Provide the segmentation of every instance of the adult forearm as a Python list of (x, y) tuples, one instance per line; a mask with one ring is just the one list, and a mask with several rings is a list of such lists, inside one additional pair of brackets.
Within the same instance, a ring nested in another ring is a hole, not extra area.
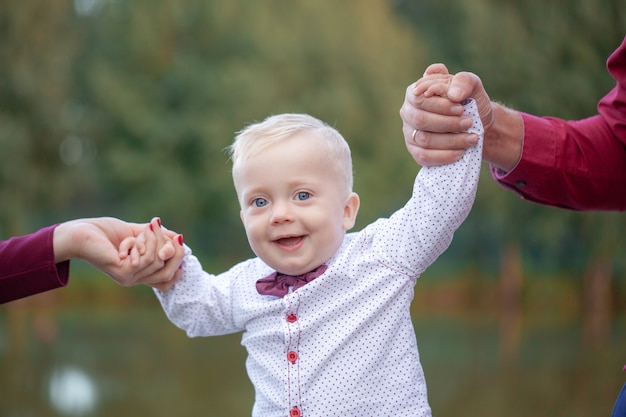
[(69, 272), (69, 262), (55, 263), (53, 257), (53, 233), (56, 226), (49, 226), (31, 234), (12, 238), (7, 241), (0, 242), (0, 303), (3, 303), (66, 285), (68, 280)]
[(552, 117), (540, 117), (522, 113), (524, 128), (523, 156), (511, 171), (506, 172), (492, 167), (493, 176), (502, 186), (515, 192), (524, 198), (542, 204), (579, 210), (626, 210), (626, 196), (620, 191), (626, 189), (626, 147), (614, 136), (610, 127), (600, 115), (577, 121), (567, 121)]

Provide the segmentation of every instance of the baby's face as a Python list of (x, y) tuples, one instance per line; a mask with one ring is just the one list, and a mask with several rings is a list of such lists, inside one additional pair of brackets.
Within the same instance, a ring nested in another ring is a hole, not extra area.
[(338, 179), (337, 170), (334, 166), (335, 162), (326, 157), (324, 148), (311, 132), (303, 132), (263, 150), (258, 154), (235, 165), (233, 169), (233, 175), (241, 209), (241, 216), (251, 248), (269, 266), (283, 274), (298, 275), (311, 271), (328, 260), (341, 246), (346, 230), (353, 227), (359, 204), (358, 196), (353, 193), (346, 194), (344, 183)]

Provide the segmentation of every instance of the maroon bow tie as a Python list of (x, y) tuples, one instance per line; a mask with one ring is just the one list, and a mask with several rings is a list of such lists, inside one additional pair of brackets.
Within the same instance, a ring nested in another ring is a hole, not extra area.
[(323, 264), (314, 270), (304, 274), (296, 276), (287, 275), (277, 272), (272, 273), (266, 277), (259, 279), (256, 283), (257, 292), (262, 295), (272, 295), (280, 297), (284, 297), (289, 291), (290, 286), (294, 290), (295, 290), (310, 282), (324, 273), (328, 266)]

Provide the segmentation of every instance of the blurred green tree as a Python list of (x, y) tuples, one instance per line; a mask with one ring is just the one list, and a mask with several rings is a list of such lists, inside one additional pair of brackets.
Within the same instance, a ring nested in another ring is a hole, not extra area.
[[(4, 236), (27, 233), (36, 221), (35, 215), (40, 207), (57, 208), (63, 206), (64, 202), (73, 192), (80, 175), (64, 163), (60, 154), (61, 145), (67, 140), (73, 141), (70, 135), (71, 117), (67, 103), (71, 102), (73, 81), (72, 68), (81, 46), (81, 29), (73, 24), (73, 10), (70, 2), (49, 2), (42, 0), (31, 0), (21, 1), (9, 0), (0, 3), (0, 71), (0, 188), (2, 192), (0, 207), (0, 234)], [(72, 163), (72, 155), (66, 155), (68, 163)]]
[[(238, 210), (224, 149), (242, 126), (277, 112), (308, 112), (336, 126), (351, 143), (355, 161), (356, 189), (364, 200), (357, 227), (398, 208), (408, 197), (416, 167), (403, 148), (398, 111), (405, 87), (420, 75), (430, 61), (448, 62), (451, 71), (470, 70), (480, 74), (493, 98), (528, 112), (578, 119), (594, 112), (596, 100), (613, 85), (603, 65), (607, 55), (620, 42), (626, 17), (623, 5), (615, 0), (538, 2), (446, 0), (288, 3), (276, 0), (262, 3), (249, 1), (215, 2), (196, 0), (139, 0), (134, 2), (13, 0), (0, 4), (0, 53), (4, 61), (0, 91), (0, 183), (4, 197), (0, 206), (0, 234), (24, 233), (44, 224), (76, 216), (113, 215), (140, 222), (159, 214), (167, 225), (184, 233), (189, 243), (209, 256), (220, 253), (226, 263), (244, 255), (247, 245), (239, 224)], [(588, 268), (588, 254), (608, 252), (618, 271), (624, 241), (607, 235), (603, 230), (623, 230), (624, 217), (549, 209), (524, 202), (489, 181), (482, 181), (476, 206), (441, 263), (497, 269), (502, 242), (520, 242), (527, 266), (548, 271), (568, 268), (580, 273)]]
[(228, 162), (222, 150), (230, 143), (236, 131), (252, 122), (280, 112), (308, 112), (337, 127), (350, 142), (354, 154), (357, 190), (363, 198), (360, 225), (401, 206), (408, 197), (417, 167), (405, 151), (398, 112), (406, 86), (420, 75), (425, 63), (421, 47), (408, 25), (400, 20), (387, 2), (372, 1), (330, 2), (239, 1), (225, 2), (152, 0), (129, 2), (107, 2), (94, 13), (83, 16), (83, 25), (88, 34), (84, 51), (79, 61), (77, 102), (85, 109), (89, 136), (97, 145), (96, 171), (101, 179), (84, 211), (91, 213), (104, 206), (111, 213), (139, 221), (159, 214), (167, 225), (186, 234), (186, 240), (202, 252), (227, 258), (244, 256), (247, 246), (241, 227)]

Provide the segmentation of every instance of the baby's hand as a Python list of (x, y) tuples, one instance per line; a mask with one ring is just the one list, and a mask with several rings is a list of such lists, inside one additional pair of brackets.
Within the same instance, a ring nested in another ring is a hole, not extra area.
[(158, 262), (162, 262), (173, 256), (175, 252), (172, 239), (168, 238), (164, 235), (163, 242), (156, 246), (151, 251), (147, 247), (146, 242), (148, 238), (148, 233), (155, 233), (154, 225), (149, 224), (144, 231), (140, 233), (137, 237), (126, 237), (121, 243), (119, 249), (120, 259), (124, 260), (130, 256), (132, 267), (139, 267), (140, 263), (144, 265), (149, 263)]
[(421, 78), (414, 84), (413, 92), (416, 96), (423, 95), (426, 97), (438, 96), (447, 98), (447, 93), (453, 80), (453, 75), (449, 74), (447, 68), (442, 64), (433, 64), (427, 68), (422, 78)]
[[(131, 267), (140, 270), (147, 268), (157, 271), (164, 267), (167, 261), (176, 255), (177, 248), (181, 248), (182, 252), (183, 236), (162, 228), (160, 220), (157, 218), (149, 223), (142, 232), (135, 237), (127, 237), (120, 243), (119, 250), (120, 260), (124, 260), (130, 257)], [(156, 285), (149, 280), (143, 281), (144, 284), (154, 286), (159, 289), (168, 288), (173, 282), (163, 287)], [(176, 247), (173, 239), (177, 240), (178, 245)]]

